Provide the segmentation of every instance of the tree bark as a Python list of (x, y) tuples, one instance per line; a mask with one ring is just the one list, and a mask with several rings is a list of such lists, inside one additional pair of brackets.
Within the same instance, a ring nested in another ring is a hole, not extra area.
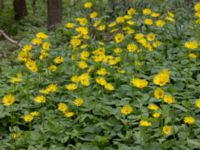
[(48, 0), (47, 4), (48, 2), (48, 30), (50, 30), (54, 29), (55, 25), (61, 22), (62, 20), (62, 0)]
[(37, 10), (36, 5), (36, 0), (32, 0), (32, 8), (34, 16), (36, 13), (36, 8)]
[(3, 9), (4, 7), (4, 0), (0, 0), (0, 8)]
[(15, 12), (15, 18), (16, 20), (20, 20), (24, 17), (28, 15), (28, 13), (26, 5), (26, 1), (24, 0), (14, 0), (13, 4)]

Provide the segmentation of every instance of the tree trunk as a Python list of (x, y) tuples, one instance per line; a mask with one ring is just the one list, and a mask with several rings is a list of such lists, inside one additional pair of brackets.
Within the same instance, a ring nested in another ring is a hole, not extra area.
[(0, 9), (3, 9), (4, 7), (4, 0), (0, 0)]
[(62, 0), (48, 0), (48, 30), (50, 30), (54, 29), (55, 25), (61, 22), (62, 20)]
[(36, 5), (36, 0), (32, 0), (32, 8), (34, 16), (36, 13), (36, 8), (37, 10)]
[(15, 12), (15, 18), (16, 20), (20, 20), (24, 17), (28, 15), (28, 14), (26, 6), (26, 1), (24, 0), (14, 0), (13, 4)]

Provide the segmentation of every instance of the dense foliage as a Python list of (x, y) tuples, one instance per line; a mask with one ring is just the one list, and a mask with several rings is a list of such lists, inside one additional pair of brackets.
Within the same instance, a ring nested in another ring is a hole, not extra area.
[(196, 3), (192, 9), (180, 8), (174, 11), (167, 7), (161, 11), (155, 6), (142, 5), (142, 7), (132, 7), (123, 12), (119, 12), (113, 15), (109, 15), (109, 11), (105, 13), (98, 7), (100, 1), (84, 2), (80, 13), (74, 13), (74, 17), (66, 18), (66, 24), (58, 28), (55, 33), (48, 33), (42, 30), (22, 41), (23, 47), (10, 57), (11, 61), (2, 60), (0, 66), (0, 96), (1, 100), (0, 107), (0, 149), (35, 150), (113, 150), (168, 149), (179, 150), (200, 149), (200, 118), (200, 74), (199, 45), (200, 3)]

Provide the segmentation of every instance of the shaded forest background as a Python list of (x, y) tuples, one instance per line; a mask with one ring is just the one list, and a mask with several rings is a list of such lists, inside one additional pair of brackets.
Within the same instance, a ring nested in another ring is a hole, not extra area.
[[(59, 36), (55, 42), (58, 44), (63, 41), (62, 38), (62, 34), (58, 33), (62, 30), (59, 30), (62, 25), (76, 16), (81, 16), (86, 13), (85, 10), (82, 10), (82, 4), (87, 0), (0, 0), (0, 30), (5, 33), (14, 40), (20, 43), (29, 38), (29, 39), (36, 33), (40, 31), (46, 32), (51, 30), (50, 34), (54, 34), (54, 36)], [(138, 9), (146, 7), (156, 8), (160, 12), (168, 10), (172, 10), (174, 12), (182, 10), (187, 11), (186, 13), (192, 13), (192, 8), (194, 4), (197, 0), (178, 0), (174, 1), (164, 0), (118, 0), (92, 0), (93, 3), (95, 3), (95, 9), (103, 15), (115, 16), (124, 14), (128, 8), (133, 7)], [(1, 34), (0, 41), (0, 58), (4, 58), (9, 56), (9, 54), (16, 50), (20, 46), (11, 43), (7, 40)], [(184, 14), (179, 15), (184, 18)]]

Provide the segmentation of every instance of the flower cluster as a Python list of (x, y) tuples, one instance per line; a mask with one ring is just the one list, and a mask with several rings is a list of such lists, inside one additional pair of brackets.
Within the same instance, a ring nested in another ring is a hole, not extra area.
[[(24, 126), (30, 125), (30, 130), (33, 130), (42, 124), (41, 130), (47, 126), (54, 129), (59, 128), (59, 133), (69, 134), (67, 138), (75, 141), (100, 139), (98, 142), (109, 136), (110, 140), (121, 141), (132, 138), (147, 137), (160, 141), (167, 141), (173, 138), (182, 138), (181, 132), (189, 136), (189, 133), (197, 132), (196, 128), (199, 118), (200, 100), (196, 88), (199, 84), (192, 84), (195, 80), (199, 80), (199, 72), (197, 60), (199, 46), (198, 41), (193, 38), (175, 43), (167, 41), (165, 37), (172, 31), (176, 32), (176, 15), (171, 11), (162, 12), (154, 11), (149, 8), (138, 9), (132, 8), (128, 9), (125, 14), (112, 18), (105, 16), (102, 17), (100, 12), (95, 11), (93, 2), (87, 2), (83, 4), (84, 9), (84, 13), (66, 23), (63, 32), (67, 36), (67, 40), (64, 44), (64, 50), (57, 49), (53, 50), (54, 46), (47, 34), (42, 32), (37, 33), (30, 43), (23, 46), (18, 55), (18, 59), (21, 64), (21, 69), (10, 78), (12, 88), (3, 94), (2, 103), (6, 110), (20, 112), (20, 114), (13, 118), (21, 122), (21, 114)], [(91, 135), (81, 136), (86, 133), (104, 135), (102, 138), (97, 137), (90, 139)], [(194, 8), (196, 12), (196, 17), (199, 17), (200, 9), (200, 5), (198, 2)], [(193, 95), (188, 94), (191, 88), (197, 93)], [(23, 136), (17, 132), (12, 137)], [(117, 136), (123, 139), (113, 139)], [(184, 51), (180, 51), (177, 47), (181, 43), (179, 48)], [(186, 35), (183, 39), (189, 39)]]

